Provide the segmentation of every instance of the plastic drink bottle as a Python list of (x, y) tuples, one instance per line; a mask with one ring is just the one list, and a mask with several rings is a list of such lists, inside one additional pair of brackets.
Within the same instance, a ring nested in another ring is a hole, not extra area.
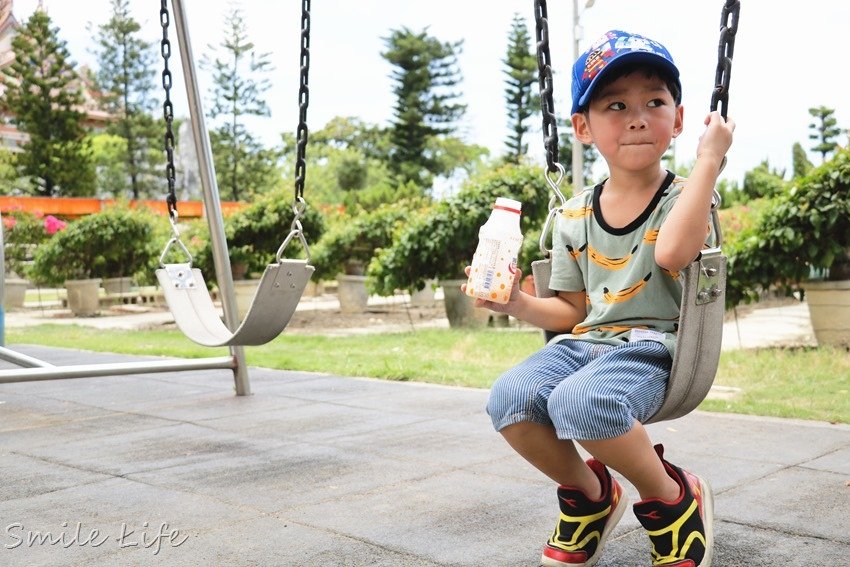
[(517, 268), (517, 259), (523, 238), (520, 227), (521, 202), (511, 199), (498, 197), (489, 218), (479, 230), (479, 242), (472, 260), (471, 269), (466, 288), (466, 294), (471, 297), (484, 299), (502, 304), (508, 302)]

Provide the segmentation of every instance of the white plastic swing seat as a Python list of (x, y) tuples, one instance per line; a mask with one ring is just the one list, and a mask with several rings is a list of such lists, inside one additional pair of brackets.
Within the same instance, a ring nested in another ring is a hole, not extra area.
[(252, 346), (264, 344), (274, 339), (285, 329), (297, 307), (307, 283), (315, 268), (303, 260), (282, 260), (266, 267), (248, 311), (235, 332), (228, 329), (213, 302), (200, 271), (189, 264), (168, 264), (156, 271), (157, 278), (164, 291), (164, 296), (178, 327), (190, 340), (205, 346), (232, 346), (237, 345)]
[[(714, 381), (721, 351), (723, 321), (725, 309), (726, 259), (718, 247), (709, 251), (704, 251), (702, 256), (681, 272), (683, 287), (676, 348), (664, 401), (661, 407), (646, 423), (651, 423), (679, 418), (691, 412), (705, 399)], [(551, 261), (547, 259), (533, 262), (532, 267), (537, 297), (551, 297), (557, 294), (549, 288), (551, 273)]]

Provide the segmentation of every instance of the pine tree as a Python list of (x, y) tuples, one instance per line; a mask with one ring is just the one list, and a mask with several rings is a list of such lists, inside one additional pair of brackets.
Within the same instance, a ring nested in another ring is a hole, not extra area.
[[(270, 88), (270, 81), (263, 77), (272, 70), (268, 53), (255, 54), (253, 42), (248, 41), (246, 26), (239, 6), (233, 6), (225, 21), (226, 35), (220, 46), (224, 52), (223, 57), (211, 60), (206, 56), (201, 63), (212, 71), (214, 84), (211, 90), (213, 103), (208, 114), (211, 119), (222, 118), (226, 120), (211, 132), (210, 136), (218, 185), (222, 194), (228, 195), (234, 200), (246, 199), (252, 195), (263, 191), (273, 182), (276, 164), (275, 152), (267, 149), (248, 131), (243, 122), (244, 116), (270, 116), (270, 110), (261, 95)], [(215, 46), (210, 46), (211, 51), (216, 51)]]
[(503, 62), (505, 66), (504, 72), (507, 75), (505, 93), (509, 121), (508, 125), (511, 133), (506, 143), (507, 152), (506, 161), (517, 164), (528, 151), (528, 145), (524, 141), (524, 136), (530, 129), (526, 122), (539, 108), (539, 97), (534, 88), (537, 83), (537, 58), (531, 51), (531, 39), (525, 21), (515, 12), (509, 34), (507, 55)]
[(816, 120), (809, 124), (809, 128), (814, 131), (808, 137), (817, 142), (810, 150), (820, 153), (822, 157), (822, 161), (826, 161), (827, 154), (833, 153), (837, 145), (836, 137), (841, 134), (841, 130), (837, 125), (837, 120), (834, 116), (835, 110), (824, 106), (814, 107), (809, 109), (809, 114)]
[(381, 55), (394, 66), (391, 77), (395, 84), (393, 91), (395, 95), (394, 118), (391, 128), (390, 168), (403, 184), (411, 181), (424, 188), (431, 184), (431, 176), (445, 173), (446, 164), (443, 160), (437, 159), (429, 149), (430, 139), (439, 136), (450, 136), (455, 130), (455, 123), (465, 114), (466, 106), (457, 102), (460, 95), (452, 89), (460, 82), (460, 73), (457, 67), (457, 55), (462, 48), (462, 42), (441, 42), (424, 31), (415, 33), (407, 28), (391, 31), (390, 36), (384, 39), (387, 49)]
[(80, 79), (71, 60), (65, 42), (59, 39), (57, 28), (51, 27), (51, 20), (44, 10), (37, 9), (25, 24), (19, 28), (12, 42), (14, 61), (3, 69), (2, 81), (5, 88), (3, 108), (12, 115), (17, 128), (27, 134), (29, 139), (22, 145), (22, 152), (15, 156), (16, 164), (23, 176), (33, 179), (35, 187), (34, 193), (43, 196), (86, 196), (94, 194), (94, 170), (90, 157), (90, 150), (83, 125), (84, 115), (79, 109), (83, 102)]
[(793, 144), (792, 153), (793, 177), (796, 178), (802, 177), (808, 173), (808, 171), (812, 169), (813, 165), (808, 158), (804, 149), (800, 143), (798, 142)]
[(124, 138), (127, 147), (121, 158), (130, 185), (129, 189), (134, 200), (153, 193), (164, 156), (162, 149), (162, 134), (151, 113), (156, 105), (156, 101), (151, 95), (155, 85), (154, 67), (157, 53), (152, 50), (152, 43), (145, 41), (139, 37), (140, 25), (129, 13), (128, 0), (112, 0), (112, 16), (106, 24), (98, 26), (96, 55), (98, 59), (99, 67), (96, 77), (97, 85), (104, 95), (105, 107), (117, 118), (108, 129), (109, 133)]

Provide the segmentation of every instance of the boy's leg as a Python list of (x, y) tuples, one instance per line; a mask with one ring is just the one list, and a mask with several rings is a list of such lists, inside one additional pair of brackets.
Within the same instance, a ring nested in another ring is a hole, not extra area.
[[(648, 532), (652, 544), (653, 565), (691, 565), (697, 567), (709, 567), (712, 553), (712, 507), (710, 487), (702, 479), (663, 460), (663, 449), (660, 445), (654, 448), (641, 421), (649, 418), (661, 405), (669, 360), (663, 361), (664, 347), (655, 343), (634, 343), (624, 347), (617, 347), (583, 368), (555, 390), (548, 400), (559, 438), (581, 439), (580, 444), (597, 459), (619, 472), (635, 485), (643, 500), (634, 506), (635, 513)], [(573, 408), (580, 407), (581, 411), (566, 412), (555, 408)]]
[(549, 395), (560, 382), (592, 360), (592, 345), (578, 341), (568, 341), (545, 348), (499, 378), (493, 386), (487, 408), (496, 428), (516, 451), (540, 471), (559, 483), (557, 494), (561, 513), (554, 532), (544, 547), (541, 561), (544, 566), (559, 567), (589, 567), (597, 562), (606, 540), (629, 503), (622, 488), (610, 475), (603, 464), (593, 459), (585, 463), (571, 440), (558, 439), (547, 409)]

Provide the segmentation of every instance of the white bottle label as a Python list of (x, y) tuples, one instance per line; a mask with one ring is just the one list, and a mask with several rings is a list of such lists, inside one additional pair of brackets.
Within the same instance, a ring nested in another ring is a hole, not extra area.
[(513, 280), (516, 273), (518, 253), (522, 242), (522, 237), (499, 239), (485, 237), (480, 239), (473, 260), (469, 279), (467, 285), (467, 295), (503, 304), (508, 302), (513, 284)]

